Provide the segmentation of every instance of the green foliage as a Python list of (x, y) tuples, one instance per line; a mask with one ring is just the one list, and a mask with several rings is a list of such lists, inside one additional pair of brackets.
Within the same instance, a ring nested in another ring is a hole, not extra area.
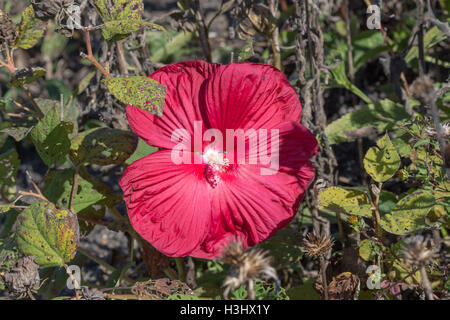
[(337, 86), (344, 88), (352, 92), (359, 97), (366, 103), (368, 104), (372, 103), (371, 99), (358, 88), (353, 84), (351, 83), (346, 74), (345, 70), (345, 66), (343, 62), (341, 62), (336, 68), (331, 70), (331, 72), (333, 75), (333, 79), (334, 79)]
[(369, 200), (366, 194), (360, 191), (356, 190), (350, 190), (338, 187), (331, 187), (319, 193), (319, 208), (323, 210), (325, 209), (331, 211), (335, 213), (351, 215), (356, 215), (360, 216), (371, 217), (371, 208)]
[(13, 149), (12, 149), (0, 155), (0, 177), (2, 177), (0, 180), (0, 190), (1, 194), (8, 198), (10, 200), (15, 195), (16, 189), (16, 180), (20, 162), (17, 152)]
[(29, 49), (33, 47), (40, 39), (44, 35), (45, 23), (35, 17), (34, 10), (30, 4), (25, 10), (22, 15), (22, 20), (20, 24), (17, 28), (17, 37), (15, 42), (13, 46), (14, 49)]
[(364, 159), (364, 167), (367, 172), (372, 178), (374, 180), (378, 182), (384, 182), (391, 178), (398, 170), (400, 168), (401, 162), (400, 156), (399, 156), (388, 135), (386, 134), (385, 136), (377, 141), (377, 146), (370, 148), (366, 155)]
[(31, 138), (41, 158), (47, 166), (51, 167), (57, 164), (65, 162), (66, 156), (69, 152), (70, 144), (69, 134), (73, 133), (73, 122), (60, 121), (60, 110), (55, 106), (48, 111), (44, 118), (40, 120), (30, 133)]
[(13, 77), (12, 79), (11, 86), (18, 87), (22, 87), (26, 84), (32, 83), (33, 82), (40, 78), (45, 76), (46, 72), (46, 70), (38, 67), (39, 68), (33, 68), (22, 70), (17, 71)]
[[(289, 297), (286, 292), (284, 288), (277, 288), (276, 284), (268, 284), (264, 281), (255, 281), (254, 288), (255, 300), (289, 300)], [(248, 296), (246, 286), (243, 285), (239, 288), (233, 291), (230, 298), (233, 300), (245, 300)]]
[(359, 255), (362, 259), (366, 261), (370, 261), (374, 258), (379, 254), (379, 246), (373, 241), (369, 239), (364, 239), (361, 243), (360, 247), (359, 248)]
[(164, 103), (166, 95), (166, 87), (154, 80), (146, 77), (138, 76), (132, 76), (134, 77), (112, 78), (105, 79), (105, 82), (110, 92), (119, 100), (123, 103), (132, 105), (140, 108), (152, 114), (155, 114), (160, 117), (163, 115)]
[(5, 288), (1, 275), (9, 271), (12, 266), (16, 263), (19, 258), (19, 252), (16, 246), (15, 242), (13, 238), (9, 238), (4, 240), (0, 238), (0, 290), (4, 290)]
[(105, 25), (105, 27), (102, 31), (103, 37), (108, 41), (117, 41), (128, 37), (131, 33), (139, 30), (143, 28), (150, 28), (166, 32), (162, 26), (154, 23), (142, 20), (143, 4), (142, 0), (112, 0), (112, 7), (109, 7), (107, 1), (103, 0), (95, 0), (94, 4), (99, 11)]
[(327, 126), (325, 131), (330, 144), (345, 142), (355, 140), (346, 133), (365, 127), (375, 127), (380, 133), (391, 127), (393, 122), (409, 119), (410, 115), (405, 111), (405, 107), (403, 105), (395, 103), (387, 99), (375, 103), (365, 106), (358, 110), (346, 114), (340, 118), (332, 122)]
[(420, 190), (406, 196), (399, 201), (393, 209), (391, 214), (387, 214), (382, 217), (381, 224), (382, 228), (386, 231), (393, 234), (402, 235), (410, 233), (427, 227), (426, 220), (427, 215), (434, 205), (435, 201), (433, 194), (427, 191)]
[(71, 157), (76, 165), (83, 164), (81, 165), (95, 164), (100, 165), (121, 164), (131, 156), (135, 152), (138, 142), (137, 138), (132, 132), (109, 128), (107, 127), (102, 127), (100, 128), (94, 128), (78, 134), (72, 141), (70, 149)]
[(140, 159), (157, 151), (159, 150), (157, 149), (159, 148), (148, 145), (145, 141), (140, 138), (138, 138), (138, 143), (136, 149), (132, 155), (127, 159), (125, 163), (129, 165), (135, 161)]
[(64, 209), (58, 209), (51, 203), (39, 200), (22, 212), (18, 219), (18, 228), (16, 234), (16, 240), (18, 247), (23, 254), (34, 256), (37, 263), (43, 266), (61, 266), (69, 261), (74, 257), (79, 241), (79, 228), (76, 214)]
[[(50, 171), (46, 179), (46, 183), (42, 191), (47, 198), (58, 206), (61, 207), (68, 207), (70, 200), (75, 170), (71, 169), (65, 169), (67, 170)], [(78, 191), (74, 196), (73, 204), (74, 210), (77, 213), (94, 205), (99, 203), (103, 200), (105, 200), (105, 196), (96, 190), (94, 186), (91, 182), (79, 177), (78, 186)]]
[(299, 241), (299, 234), (293, 227), (287, 227), (277, 232), (274, 236), (269, 239), (261, 244), (261, 248), (268, 250), (271, 257), (273, 257), (273, 265), (279, 268), (284, 267), (289, 264), (295, 264), (302, 258), (303, 254)]
[(313, 287), (314, 283), (314, 279), (305, 279), (304, 283), (300, 285), (290, 288), (287, 292), (288, 297), (289, 295), (290, 300), (318, 300), (320, 299), (320, 295), (315, 291)]

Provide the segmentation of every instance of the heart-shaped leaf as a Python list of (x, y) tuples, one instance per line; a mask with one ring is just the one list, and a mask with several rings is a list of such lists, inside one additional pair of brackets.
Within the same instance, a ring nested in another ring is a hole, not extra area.
[(400, 167), (401, 161), (400, 157), (397, 151), (389, 138), (387, 134), (385, 136), (377, 141), (377, 146), (370, 148), (367, 153), (364, 159), (364, 167), (367, 172), (375, 181), (380, 182), (384, 182), (393, 177)]
[(62, 210), (56, 209), (55, 205), (46, 201), (38, 200), (22, 212), (18, 219), (18, 228), (16, 234), (16, 240), (18, 247), (23, 254), (35, 257), (36, 262), (42, 266), (61, 266), (73, 259), (76, 252), (79, 241), (79, 231), (78, 220), (76, 214), (64, 209)]

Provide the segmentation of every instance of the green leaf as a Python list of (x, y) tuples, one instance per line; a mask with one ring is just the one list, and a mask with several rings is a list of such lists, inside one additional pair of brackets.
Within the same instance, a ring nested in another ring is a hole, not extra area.
[(314, 279), (306, 279), (302, 285), (300, 285), (290, 288), (287, 292), (287, 294), (291, 300), (320, 300), (320, 296), (314, 289)]
[(0, 215), (1, 213), (5, 213), (7, 212), (12, 208), (12, 204), (8, 204), (4, 205), (0, 205)]
[(370, 202), (366, 194), (360, 191), (344, 189), (339, 187), (331, 187), (326, 189), (319, 194), (319, 208), (322, 210), (326, 209), (335, 213), (368, 217), (372, 217), (372, 212), (370, 208)]
[(17, 152), (13, 148), (7, 152), (0, 155), (0, 190), (3, 195), (12, 201), (15, 196), (16, 192), (16, 179), (20, 163), (19, 157)]
[[(108, 1), (102, 0), (95, 0), (94, 4), (99, 11), (106, 28), (102, 29), (103, 37), (108, 41), (117, 41), (126, 38), (134, 31), (136, 31), (133, 21), (141, 21), (143, 10), (144, 8), (142, 0), (111, 0), (112, 7), (108, 3)], [(114, 21), (120, 21), (118, 22), (112, 22)]]
[(5, 290), (4, 282), (3, 284), (2, 279), (1, 275), (7, 272), (15, 265), (19, 258), (19, 252), (17, 248), (15, 243), (14, 238), (9, 238), (4, 240), (0, 238), (0, 290)]
[(72, 90), (65, 84), (60, 80), (59, 80), (55, 78), (53, 79), (47, 80), (44, 85), (46, 89), (51, 100), (60, 101), (61, 95), (63, 95), (63, 100), (65, 105), (66, 104), (68, 103), (70, 99), (72, 94)]
[(302, 258), (303, 252), (301, 248), (299, 240), (300, 236), (299, 232), (289, 226), (284, 228), (277, 232), (274, 236), (267, 240), (261, 243), (261, 247), (269, 251), (269, 255), (273, 257), (274, 259), (273, 265), (277, 268), (280, 268), (289, 264), (298, 262)]
[[(145, 28), (149, 28), (161, 31), (167, 33), (164, 27), (154, 23), (142, 20), (130, 20), (114, 20), (105, 22), (106, 33), (104, 33), (105, 39), (109, 41), (114, 37), (125, 38), (133, 32), (138, 31)], [(112, 38), (106, 38), (110, 36)]]
[(346, 114), (328, 125), (325, 130), (327, 136), (330, 144), (352, 141), (353, 139), (345, 133), (365, 127), (375, 127), (380, 132), (385, 131), (392, 123), (410, 118), (403, 105), (395, 103), (387, 99), (365, 106), (358, 110)]
[(11, 86), (18, 87), (23, 87), (25, 84), (29, 84), (46, 75), (46, 70), (43, 68), (38, 67), (36, 68), (32, 68), (19, 70), (15, 73), (13, 77), (12, 76)]
[(71, 139), (77, 134), (78, 130), (78, 124), (77, 120), (78, 116), (78, 109), (76, 104), (70, 104), (64, 106), (62, 111), (61, 108), (60, 99), (56, 100), (45, 99), (37, 98), (35, 100), (38, 105), (43, 112), (45, 114), (49, 113), (52, 109), (56, 110), (59, 114), (59, 119), (61, 119), (65, 122), (69, 122), (73, 124), (73, 133), (68, 135)]
[(25, 9), (22, 15), (22, 20), (20, 24), (17, 28), (17, 37), (13, 46), (14, 49), (29, 49), (33, 47), (39, 40), (43, 35), (46, 24), (40, 20), (35, 17), (34, 10), (32, 4)]
[(364, 161), (364, 167), (367, 172), (375, 181), (380, 182), (384, 182), (393, 177), (400, 167), (401, 163), (401, 159), (392, 143), (387, 134), (385, 136), (377, 141), (377, 146), (370, 148), (366, 154)]
[(138, 138), (132, 132), (109, 128), (107, 127), (102, 127), (100, 128), (94, 128), (78, 134), (72, 142), (70, 153), (76, 165), (81, 164), (87, 165), (88, 164), (106, 165), (115, 164), (121, 164), (127, 160), (135, 151), (138, 143)]
[(129, 104), (140, 108), (152, 114), (157, 114), (160, 118), (163, 114), (164, 105), (166, 94), (166, 87), (155, 80), (146, 77), (138, 76), (134, 76), (132, 77), (112, 78), (108, 78), (104, 80), (110, 92), (120, 101), (125, 104)]
[(52, 28), (47, 34), (44, 39), (41, 48), (42, 55), (49, 58), (52, 61), (62, 54), (69, 40), (68, 38), (61, 34), (54, 31), (54, 24), (51, 24)]
[(254, 54), (253, 44), (253, 40), (251, 39), (249, 39), (246, 45), (242, 47), (239, 53), (238, 58), (238, 62), (241, 62), (246, 60), (252, 57), (255, 53)]
[(345, 88), (361, 98), (364, 102), (368, 104), (372, 103), (371, 99), (353, 84), (350, 81), (347, 77), (344, 62), (341, 62), (335, 69), (331, 69), (331, 71), (333, 75), (335, 81), (338, 86)]
[(431, 192), (420, 190), (406, 196), (399, 201), (393, 209), (391, 214), (384, 215), (381, 220), (381, 225), (384, 230), (390, 233), (400, 235), (408, 234), (426, 227), (426, 217), (429, 211), (431, 210), (435, 203), (435, 199)]
[(369, 239), (364, 239), (360, 244), (359, 250), (359, 254), (362, 259), (366, 261), (370, 261), (375, 257), (376, 257), (378, 249), (379, 249), (377, 244), (373, 241)]
[(65, 156), (68, 154), (70, 146), (69, 134), (71, 134), (73, 130), (73, 123), (70, 122), (60, 121), (60, 111), (57, 107), (53, 107), (48, 112), (31, 131), (30, 135), (38, 153), (47, 166), (52, 167), (53, 165), (63, 163), (65, 160)]
[(0, 132), (5, 133), (9, 135), (14, 138), (17, 142), (19, 142), (25, 138), (29, 133), (32, 129), (33, 127), (27, 128), (29, 127), (10, 127), (8, 128), (7, 128), (0, 130)]
[[(438, 43), (446, 39), (446, 35), (441, 31), (440, 31), (438, 27), (434, 26), (425, 34), (424, 39), (424, 50), (430, 49), (431, 48)], [(414, 59), (418, 58), (418, 46), (413, 46), (407, 54), (405, 58), (406, 63), (411, 63)]]
[[(46, 184), (42, 190), (43, 194), (51, 201), (55, 203), (59, 207), (68, 207), (71, 195), (75, 170), (71, 169), (64, 169), (66, 170), (50, 171), (45, 180)], [(91, 182), (79, 177), (78, 182), (78, 192), (75, 194), (73, 203), (74, 211), (77, 213), (104, 200), (106, 197), (96, 190)]]
[[(161, 34), (159, 41), (160, 46), (156, 46), (157, 49), (152, 53), (151, 57), (151, 61), (162, 62), (172, 58), (178, 56), (180, 52), (183, 52), (183, 47), (187, 45), (191, 41), (193, 37), (193, 33), (182, 31), (184, 32), (180, 32), (169, 41), (168, 36)], [(149, 32), (149, 37), (152, 36), (151, 40), (153, 46), (153, 40), (157, 37), (156, 32)]]
[(148, 145), (145, 141), (140, 138), (138, 138), (138, 144), (136, 149), (134, 153), (127, 159), (125, 163), (128, 165), (140, 159), (157, 151), (159, 150), (157, 149), (159, 148)]
[(42, 266), (61, 266), (73, 259), (76, 252), (79, 241), (79, 228), (76, 214), (66, 210), (59, 210), (51, 203), (42, 200), (38, 200), (22, 212), (18, 219), (18, 226), (16, 234), (16, 240), (18, 247), (22, 253), (26, 255), (35, 256), (36, 262)]

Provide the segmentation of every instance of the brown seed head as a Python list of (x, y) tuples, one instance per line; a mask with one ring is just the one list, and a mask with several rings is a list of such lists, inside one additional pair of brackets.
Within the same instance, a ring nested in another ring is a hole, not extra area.
[(303, 249), (308, 256), (313, 257), (318, 257), (323, 255), (327, 253), (332, 247), (335, 241), (331, 238), (326, 236), (317, 235), (316, 233), (309, 233), (303, 243)]

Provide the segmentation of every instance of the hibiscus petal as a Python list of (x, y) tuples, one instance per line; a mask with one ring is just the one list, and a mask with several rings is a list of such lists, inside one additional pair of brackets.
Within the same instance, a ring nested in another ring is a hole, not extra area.
[[(302, 161), (308, 160), (317, 154), (318, 147), (318, 143), (314, 135), (305, 127), (301, 124), (293, 121), (289, 121), (283, 123), (276, 128), (266, 130), (266, 134), (262, 135), (259, 131), (258, 139), (258, 143), (252, 146), (251, 143), (248, 148), (248, 163), (262, 165), (266, 168), (270, 167), (260, 162), (267, 156), (268, 158), (272, 157), (272, 152), (278, 151), (278, 155), (274, 153), (273, 156), (277, 156), (279, 167), (284, 167), (298, 170), (303, 163)], [(278, 134), (274, 136), (271, 135), (273, 130), (277, 130)], [(275, 165), (275, 172), (278, 168)]]
[(201, 104), (205, 106), (209, 127), (221, 130), (225, 133), (225, 129), (247, 129), (272, 128), (285, 121), (300, 121), (301, 105), (296, 93), (283, 73), (277, 69), (269, 65), (249, 63), (233, 63), (233, 64), (221, 66), (207, 79), (200, 95)]
[(212, 215), (212, 222), (208, 235), (202, 244), (197, 249), (190, 253), (191, 256), (211, 259), (221, 255), (224, 247), (230, 241), (234, 239), (242, 239), (244, 246), (252, 246), (267, 239), (290, 222), (297, 212), (301, 200), (307, 188), (314, 178), (314, 167), (310, 161), (299, 161), (298, 170), (281, 168), (276, 175), (268, 176), (260, 176), (259, 166), (240, 165), (227, 181), (223, 181), (217, 188), (210, 190)]
[(198, 105), (198, 94), (201, 86), (205, 79), (209, 77), (220, 65), (207, 63), (202, 61), (187, 61), (165, 66), (149, 76), (167, 87), (167, 92), (165, 103), (163, 116), (159, 117), (134, 106), (127, 106), (127, 116), (130, 127), (135, 133), (149, 144), (157, 147), (169, 149), (173, 147), (176, 143), (171, 140), (172, 135), (176, 129), (187, 129), (187, 136), (182, 139), (192, 137), (193, 131), (194, 121), (202, 121), (202, 117)]
[(211, 222), (211, 211), (210, 202), (207, 193), (207, 186), (203, 175), (204, 165), (176, 165), (171, 161), (171, 151), (158, 151), (131, 164), (126, 170), (119, 183), (123, 190), (129, 217), (134, 229), (157, 249), (168, 256), (185, 256), (201, 244), (205, 237)]

